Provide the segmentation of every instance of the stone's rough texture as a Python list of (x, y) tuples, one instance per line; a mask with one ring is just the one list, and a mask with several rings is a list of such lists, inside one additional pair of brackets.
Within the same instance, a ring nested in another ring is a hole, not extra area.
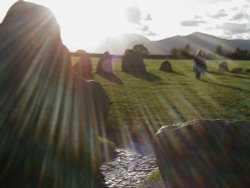
[(228, 63), (225, 61), (221, 63), (220, 62), (218, 69), (219, 72), (228, 72), (229, 71), (228, 67)]
[(98, 62), (96, 72), (100, 74), (106, 75), (113, 74), (112, 59), (111, 54), (110, 56), (109, 52), (105, 52), (100, 58)]
[(167, 61), (164, 61), (161, 65), (159, 70), (167, 72), (172, 72), (172, 70), (173, 72), (172, 67), (170, 62), (166, 60)]
[(108, 146), (99, 142), (98, 138), (104, 135), (105, 121), (109, 108), (109, 100), (105, 91), (99, 83), (94, 81), (87, 81), (72, 71), (70, 56), (68, 49), (63, 44), (60, 35), (60, 29), (54, 16), (49, 9), (32, 3), (18, 1), (9, 10), (1, 25), (0, 32), (0, 142), (0, 187), (58, 187), (62, 188), (75, 187), (94, 187), (95, 176), (100, 164), (109, 157)]
[(157, 168), (155, 156), (151, 154), (152, 155), (142, 155), (134, 151), (131, 151), (123, 149), (116, 149), (117, 155), (117, 156), (113, 161), (104, 163), (100, 168), (102, 174), (104, 175), (105, 183), (108, 187), (119, 187), (123, 188), (124, 187), (133, 188), (137, 187), (140, 183), (142, 183), (145, 178), (149, 175), (151, 171)]
[(243, 68), (239, 67), (237, 68), (232, 69), (231, 73), (237, 73), (235, 74), (239, 73), (242, 73), (243, 72)]
[(84, 51), (80, 51), (78, 54), (80, 55), (80, 57), (78, 61), (73, 66), (73, 71), (75, 72), (85, 79), (90, 80), (88, 79), (93, 79), (92, 69), (92, 65), (91, 60), (89, 56), (89, 54)]
[(199, 120), (162, 127), (155, 135), (154, 146), (157, 159), (163, 180), (164, 180), (166, 187), (245, 187), (249, 186), (250, 181), (249, 177), (250, 173), (250, 121), (235, 121), (213, 120)]
[(146, 72), (145, 64), (144, 64), (142, 56), (139, 53), (132, 50), (126, 50), (123, 56), (121, 68), (123, 72), (133, 73), (140, 72)]

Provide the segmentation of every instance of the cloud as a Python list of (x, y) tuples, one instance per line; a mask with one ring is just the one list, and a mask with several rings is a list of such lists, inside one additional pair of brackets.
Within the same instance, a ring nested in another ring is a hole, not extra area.
[(199, 3), (213, 4), (215, 4), (221, 2), (226, 2), (229, 0), (194, 0), (197, 1)]
[(147, 13), (146, 18), (144, 18), (144, 20), (149, 21), (153, 20), (152, 19), (151, 15), (149, 13), (148, 15)]
[(231, 20), (236, 21), (244, 19), (244, 18), (249, 19), (250, 17), (250, 15), (246, 14), (248, 13), (243, 13), (242, 12), (235, 14), (231, 19)]
[(194, 18), (194, 19), (198, 19), (203, 18), (199, 15), (195, 15)]
[(145, 35), (150, 36), (157, 36), (158, 34), (150, 30), (150, 27), (148, 25), (145, 25), (141, 28), (138, 29)]
[(241, 34), (249, 32), (249, 27), (248, 29), (247, 24), (243, 23), (242, 24), (234, 23), (224, 23), (222, 27), (223, 29), (224, 34), (228, 35), (232, 35)]
[(150, 32), (145, 33), (145, 35), (150, 36), (157, 36), (158, 34), (152, 31), (148, 31)]
[(208, 15), (209, 17), (217, 19), (227, 17), (225, 16), (229, 16), (228, 15), (224, 9), (220, 9), (216, 14), (212, 15)]
[(216, 29), (220, 30), (223, 29), (223, 25), (219, 24), (216, 24), (215, 30)]
[(127, 15), (127, 21), (131, 22), (132, 23), (140, 25), (142, 23), (140, 23), (142, 19), (142, 14), (139, 8), (135, 6), (131, 7), (128, 7), (126, 11)]
[(143, 28), (141, 30), (144, 32), (149, 31), (149, 26), (143, 26)]
[(239, 10), (239, 7), (232, 7), (231, 9), (232, 11), (236, 11)]
[(182, 21), (179, 23), (183, 26), (187, 26), (191, 27), (195, 26), (199, 26), (200, 24), (207, 23), (206, 21), (200, 20), (186, 20)]
[(242, 13), (238, 13), (234, 15), (231, 20), (240, 20), (244, 18), (245, 16), (246, 15)]

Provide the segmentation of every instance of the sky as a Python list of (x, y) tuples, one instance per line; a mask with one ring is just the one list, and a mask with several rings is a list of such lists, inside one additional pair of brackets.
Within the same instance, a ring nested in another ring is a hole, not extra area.
[[(54, 14), (61, 28), (61, 34), (64, 44), (71, 50), (84, 49), (91, 52), (96, 46), (108, 37), (118, 37), (124, 33), (134, 33), (142, 35), (151, 40), (158, 40), (178, 35), (187, 35), (196, 32), (200, 32), (209, 34), (228, 39), (250, 39), (250, 0), (159, 0), (69, 0), (62, 0), (58, 1), (46, 0), (29, 0), (29, 1), (48, 7)], [(1, 0), (0, 13), (0, 21), (2, 21), (8, 9), (17, 0)]]

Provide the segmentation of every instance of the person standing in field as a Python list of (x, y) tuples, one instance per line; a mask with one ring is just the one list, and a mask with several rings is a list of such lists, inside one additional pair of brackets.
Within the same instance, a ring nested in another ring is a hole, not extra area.
[(196, 52), (195, 56), (194, 54), (193, 63), (193, 69), (195, 73), (195, 79), (199, 80), (202, 72), (203, 75), (207, 69), (207, 68), (206, 64), (205, 59), (202, 55), (202, 50), (198, 49)]

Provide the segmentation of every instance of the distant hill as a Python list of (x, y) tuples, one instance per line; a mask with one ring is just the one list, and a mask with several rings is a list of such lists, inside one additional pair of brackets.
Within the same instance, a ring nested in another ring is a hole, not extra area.
[(105, 42), (101, 43), (99, 47), (94, 50), (98, 53), (102, 53), (108, 50), (112, 54), (120, 54), (120, 55), (124, 53), (125, 49), (131, 48), (136, 44), (142, 44), (149, 49), (150, 54), (170, 54), (170, 50), (173, 48), (178, 48), (183, 47), (188, 43), (193, 51), (198, 49), (202, 49), (206, 51), (214, 51), (217, 45), (221, 45), (226, 53), (227, 52), (234, 51), (238, 47), (250, 51), (250, 40), (229, 40), (202, 33), (196, 32), (189, 35), (183, 36), (176, 36), (156, 41), (151, 41), (145, 37), (140, 35), (134, 34), (125, 34), (118, 38), (108, 38)]
[(224, 51), (227, 52), (233, 51), (238, 47), (242, 49), (245, 49), (250, 50), (250, 40), (229, 40), (202, 33), (196, 32), (186, 36), (177, 36), (153, 42), (155, 46), (156, 46), (167, 53), (168, 52), (173, 48), (176, 48), (183, 47), (187, 44), (189, 44), (194, 51), (198, 49), (202, 49), (208, 51), (214, 51), (216, 47), (216, 46), (220, 45), (222, 46)]
[(133, 34), (124, 34), (117, 38), (111, 38), (111, 37), (107, 39), (98, 46), (95, 50), (96, 53), (102, 53), (106, 51), (108, 51), (112, 54), (117, 54), (122, 55), (126, 49), (131, 49), (136, 44), (142, 44), (146, 47), (147, 47), (150, 53), (153, 54), (164, 54), (165, 52), (160, 50), (159, 48), (154, 45), (152, 41), (141, 35)]

